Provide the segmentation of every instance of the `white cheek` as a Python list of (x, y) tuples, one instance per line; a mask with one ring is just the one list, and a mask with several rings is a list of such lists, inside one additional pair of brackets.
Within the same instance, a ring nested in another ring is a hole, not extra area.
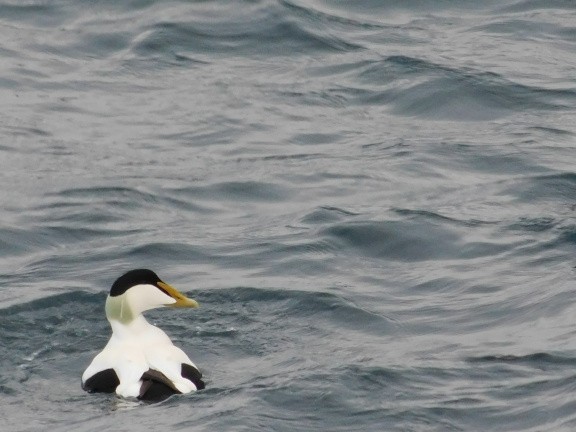
[(162, 305), (168, 305), (173, 304), (177, 302), (177, 300), (170, 296), (166, 295), (162, 293)]
[(175, 303), (177, 301), (164, 293), (153, 285), (144, 284), (135, 286), (129, 289), (127, 293), (132, 310), (136, 313), (140, 313), (150, 309), (156, 308)]

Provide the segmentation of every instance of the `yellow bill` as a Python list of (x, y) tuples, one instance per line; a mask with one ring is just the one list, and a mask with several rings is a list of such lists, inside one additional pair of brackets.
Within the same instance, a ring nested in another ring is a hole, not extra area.
[(176, 289), (168, 284), (160, 281), (156, 284), (163, 290), (171, 297), (177, 301), (174, 303), (166, 305), (170, 307), (185, 308), (196, 308), (200, 306), (197, 301), (193, 299), (187, 297)]

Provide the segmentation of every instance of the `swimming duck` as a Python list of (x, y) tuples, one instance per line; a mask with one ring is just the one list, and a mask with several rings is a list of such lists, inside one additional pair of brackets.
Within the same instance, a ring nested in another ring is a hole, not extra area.
[(195, 308), (199, 306), (195, 300), (188, 298), (171, 286), (161, 280), (153, 271), (146, 269), (136, 269), (128, 272), (118, 278), (112, 286), (105, 305), (106, 316), (112, 328), (112, 335), (104, 349), (95, 357), (82, 376), (82, 388), (89, 392), (99, 392), (114, 393), (125, 398), (133, 397), (147, 401), (157, 401), (165, 399), (173, 394), (184, 394), (205, 388), (201, 373), (197, 367), (181, 349), (175, 346), (165, 332), (146, 321), (142, 313), (148, 310), (161, 307)]

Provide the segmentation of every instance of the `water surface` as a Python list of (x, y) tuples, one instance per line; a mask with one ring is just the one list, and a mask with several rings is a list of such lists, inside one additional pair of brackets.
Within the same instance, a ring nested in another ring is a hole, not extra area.
[[(450, 1), (155, 1), (33, 1), (0, 1), (0, 182), (0, 413), (7, 431), (195, 430), (282, 431), (572, 431), (576, 426), (576, 350), (574, 274), (576, 245), (576, 78), (576, 5), (562, 0)], [(110, 336), (102, 308), (110, 285), (123, 271), (146, 266), (202, 304), (194, 311), (157, 310), (147, 317), (168, 332), (204, 372), (207, 390), (144, 406), (107, 395), (89, 395), (80, 390), (80, 374)]]

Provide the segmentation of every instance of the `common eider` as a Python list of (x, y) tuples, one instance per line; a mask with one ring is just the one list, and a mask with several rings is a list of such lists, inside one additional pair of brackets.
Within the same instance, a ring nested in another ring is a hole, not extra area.
[(128, 272), (117, 279), (112, 286), (105, 305), (106, 316), (112, 328), (111, 338), (103, 350), (95, 357), (82, 376), (82, 388), (89, 392), (99, 392), (114, 393), (125, 398), (136, 398), (147, 401), (161, 401), (174, 394), (184, 394), (205, 388), (202, 375), (196, 366), (182, 350), (174, 345), (164, 331), (146, 321), (142, 312), (163, 306), (189, 308), (195, 308), (199, 306), (195, 300), (188, 298), (171, 286), (161, 280), (153, 271), (146, 269), (136, 269)]

